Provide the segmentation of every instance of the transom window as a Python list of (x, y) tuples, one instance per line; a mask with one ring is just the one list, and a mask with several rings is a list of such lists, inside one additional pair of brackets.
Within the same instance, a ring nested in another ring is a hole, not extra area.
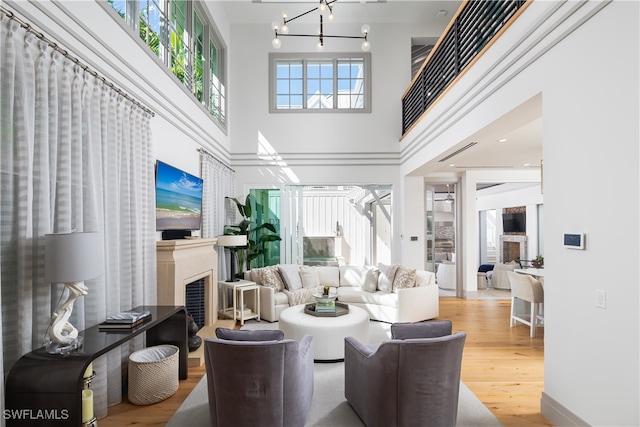
[(111, 6), (139, 36), (170, 70), (191, 92), (197, 101), (207, 108), (216, 121), (224, 128), (226, 120), (226, 97), (225, 80), (222, 74), (224, 55), (224, 48), (209, 16), (198, 2), (183, 0), (107, 0)]
[(330, 55), (320, 54), (314, 55), (306, 54), (304, 58), (293, 54), (270, 54), (270, 112), (312, 111), (316, 112), (326, 110), (337, 111), (370, 112), (370, 65), (370, 54), (348, 54)]

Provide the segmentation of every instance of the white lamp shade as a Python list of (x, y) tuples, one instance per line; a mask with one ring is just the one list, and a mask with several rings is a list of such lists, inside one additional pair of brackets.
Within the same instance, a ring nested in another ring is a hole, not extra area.
[(242, 247), (247, 245), (247, 236), (243, 234), (241, 235), (222, 235), (218, 236), (217, 241), (218, 246), (231, 247)]
[(45, 235), (45, 281), (52, 283), (65, 283), (78, 282), (92, 279), (104, 274), (103, 244), (102, 237), (98, 232), (83, 232), (81, 233), (71, 233), (49, 234)]

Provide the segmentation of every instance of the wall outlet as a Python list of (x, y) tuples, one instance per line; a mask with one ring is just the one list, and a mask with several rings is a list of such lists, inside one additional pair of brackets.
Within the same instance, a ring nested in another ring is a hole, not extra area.
[(606, 291), (597, 289), (596, 292), (596, 307), (599, 308), (606, 309)]

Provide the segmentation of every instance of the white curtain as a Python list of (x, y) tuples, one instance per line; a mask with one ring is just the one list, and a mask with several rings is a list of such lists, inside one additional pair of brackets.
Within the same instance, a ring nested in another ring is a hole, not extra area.
[[(203, 217), (202, 238), (212, 238), (224, 233), (224, 225), (235, 225), (235, 204), (224, 197), (234, 197), (235, 185), (235, 171), (205, 151), (200, 149), (201, 175), (203, 182)], [(228, 256), (223, 248), (218, 248), (218, 279), (225, 280), (230, 276)]]
[[(52, 311), (62, 291), (62, 285), (44, 283), (44, 235), (51, 232), (98, 231), (104, 235), (105, 275), (86, 283), (90, 293), (76, 302), (71, 322), (81, 330), (103, 321), (107, 315), (140, 305), (156, 303), (155, 227), (153, 186), (154, 176), (150, 129), (150, 115), (115, 91), (102, 81), (3, 14), (1, 18), (0, 84), (1, 112), (0, 178), (0, 259), (2, 366), (5, 374), (21, 355), (40, 347)], [(121, 367), (125, 367), (129, 351), (140, 348), (141, 338), (94, 361), (97, 376), (93, 383), (95, 412), (98, 417), (106, 416), (107, 406), (121, 401)]]

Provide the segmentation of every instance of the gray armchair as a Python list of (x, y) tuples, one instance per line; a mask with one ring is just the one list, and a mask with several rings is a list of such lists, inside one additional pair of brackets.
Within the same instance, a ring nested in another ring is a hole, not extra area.
[(345, 397), (367, 427), (386, 426), (456, 426), (457, 417), (461, 363), (466, 332), (451, 333), (451, 322), (446, 320), (414, 323), (398, 323), (391, 325), (392, 339), (374, 347), (365, 346), (352, 337), (345, 338)]
[(210, 415), (212, 426), (254, 427), (259, 426), (305, 426), (313, 394), (313, 341), (310, 335), (304, 336), (300, 343), (284, 338), (282, 331), (247, 331), (218, 328), (216, 332), (217, 338), (206, 338), (204, 344)]

